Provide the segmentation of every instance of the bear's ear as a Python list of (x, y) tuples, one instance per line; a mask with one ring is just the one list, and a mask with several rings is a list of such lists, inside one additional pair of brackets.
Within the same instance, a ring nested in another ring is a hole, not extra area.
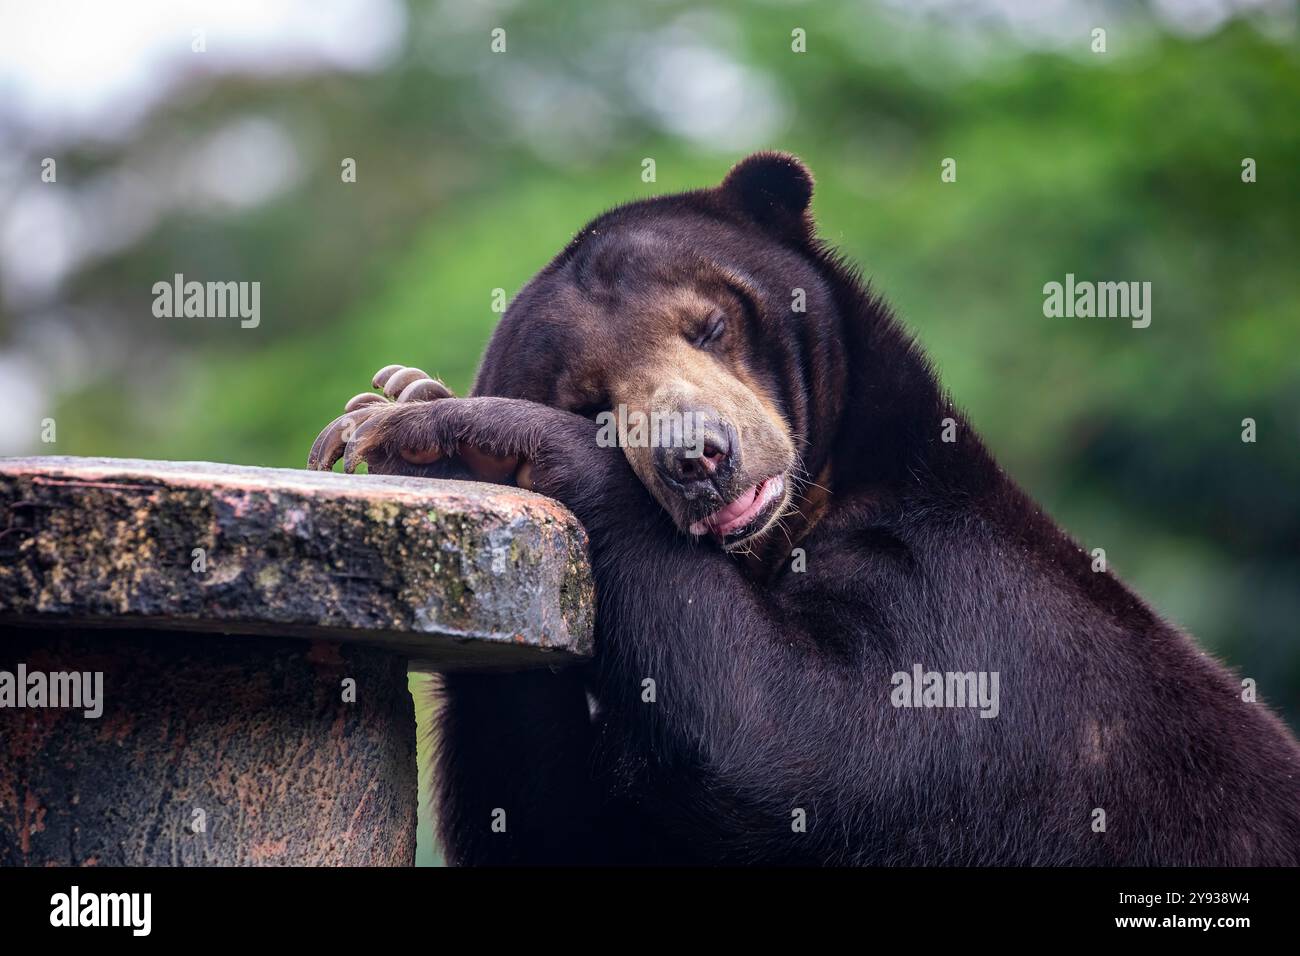
[(766, 151), (753, 154), (740, 162), (729, 172), (719, 188), (720, 195), (734, 208), (764, 228), (785, 238), (805, 240), (811, 237), (812, 227), (809, 206), (813, 192), (813, 177), (808, 168), (795, 156), (780, 152)]

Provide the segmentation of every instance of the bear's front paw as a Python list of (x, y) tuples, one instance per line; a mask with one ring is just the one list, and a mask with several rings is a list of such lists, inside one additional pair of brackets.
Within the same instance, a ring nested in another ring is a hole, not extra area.
[(445, 477), (465, 477), (533, 489), (563, 501), (580, 486), (590, 488), (606, 484), (612, 474), (629, 471), (618, 448), (602, 448), (597, 445), (596, 425), (586, 418), (529, 401), (492, 397), (473, 398), (384, 405), (353, 429), (342, 454), (345, 470), (352, 471), (364, 460), (373, 472), (389, 474), (425, 474)]
[(328, 425), (318, 436), (309, 454), (308, 469), (329, 471), (344, 454), (356, 431), (365, 423), (401, 405), (453, 397), (453, 393), (443, 384), (418, 368), (399, 365), (387, 365), (373, 376), (372, 385), (378, 392), (365, 392), (357, 394), (346, 403), (343, 414)]
[(468, 478), (530, 487), (534, 461), (572, 443), (572, 416), (535, 403), (501, 398), (480, 397), (432, 403), (387, 405), (369, 416), (354, 429), (343, 452), (344, 469), (351, 472), (364, 460), (370, 469), (384, 474), (401, 471), (404, 466), (427, 467), (437, 463), (445, 466), (442, 476)]

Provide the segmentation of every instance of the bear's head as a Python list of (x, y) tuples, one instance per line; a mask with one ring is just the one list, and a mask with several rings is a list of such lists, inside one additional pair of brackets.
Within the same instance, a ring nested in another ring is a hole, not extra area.
[(594, 417), (604, 439), (622, 446), (636, 474), (685, 534), (714, 539), (727, 549), (750, 547), (799, 501), (824, 464), (832, 398), (842, 387), (843, 367), (835, 302), (809, 212), (814, 180), (794, 156), (761, 152), (739, 163), (716, 188), (640, 201), (617, 208), (592, 221), (513, 301), (492, 338), (474, 393), (528, 399)]

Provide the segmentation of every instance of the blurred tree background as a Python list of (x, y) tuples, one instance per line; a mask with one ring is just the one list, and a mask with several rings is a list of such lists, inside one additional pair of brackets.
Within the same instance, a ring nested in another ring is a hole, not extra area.
[[(493, 289), (512, 294), (591, 217), (618, 201), (715, 183), (749, 149), (775, 147), (799, 153), (817, 174), (815, 211), (823, 233), (855, 260), (913, 328), (1005, 467), (1088, 548), (1102, 547), (1118, 573), (1170, 618), (1259, 685), (1261, 696), (1300, 722), (1300, 455), (1300, 184), (1300, 83), (1296, 4), (1266, 0), (1163, 0), (1152, 4), (1014, 0), (782, 3), (439, 2), (19, 3), (4, 0), (0, 19), (0, 454), (114, 455), (301, 467), (314, 435), (384, 363), (418, 364), (463, 393), (495, 321)], [(1069, 273), (1081, 279), (1151, 281), (1153, 323), (1144, 330), (1118, 319), (1044, 318), (1042, 286)], [(261, 325), (244, 330), (236, 319), (155, 318), (152, 287), (179, 272), (188, 279), (261, 282)], [(41, 443), (43, 418), (57, 420), (57, 443)], [(940, 181), (943, 159), (957, 160), (957, 182)], [(642, 182), (642, 159), (655, 159), (657, 182)], [(1244, 418), (1257, 422), (1257, 442), (1241, 441)], [(1258, 182), (1242, 182), (1243, 159), (1257, 163)], [(45, 157), (57, 161), (56, 182), (40, 178)], [(505, 52), (491, 52), (494, 29), (505, 29)], [(1094, 28), (1105, 29), (1106, 52), (1094, 52)], [(356, 182), (342, 178), (344, 160), (356, 161)]]

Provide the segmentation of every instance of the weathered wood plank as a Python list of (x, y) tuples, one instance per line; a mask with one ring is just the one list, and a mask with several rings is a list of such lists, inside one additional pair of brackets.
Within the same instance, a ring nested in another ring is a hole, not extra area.
[(0, 709), (0, 866), (412, 865), (415, 857), (417, 813), (416, 729), (403, 656), (368, 645), (265, 637), (256, 639), (122, 629), (109, 632), (10, 628), (0, 640), (0, 674), (93, 677), (94, 710), (84, 696), (77, 707), (34, 701), (29, 686)]
[(496, 485), (182, 462), (48, 457), (0, 460), (0, 625), (135, 628), (302, 637), (389, 647), (433, 669), (526, 667), (578, 661), (591, 654), (594, 612), (593, 587), (585, 555), (585, 535), (573, 516), (554, 501), (520, 490)]

